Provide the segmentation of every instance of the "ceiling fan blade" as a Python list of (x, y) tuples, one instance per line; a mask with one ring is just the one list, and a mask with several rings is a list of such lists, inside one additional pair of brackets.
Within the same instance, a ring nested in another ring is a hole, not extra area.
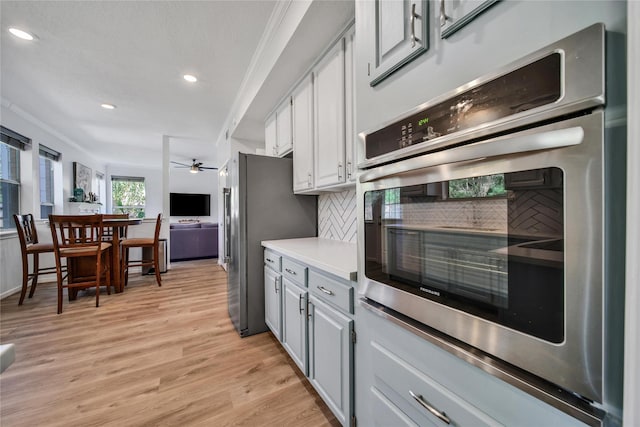
[(218, 168), (214, 167), (199, 167), (199, 169), (205, 169), (214, 170), (218, 170)]
[(191, 166), (183, 163), (172, 161), (169, 162), (171, 163), (183, 166), (184, 167), (189, 167)]

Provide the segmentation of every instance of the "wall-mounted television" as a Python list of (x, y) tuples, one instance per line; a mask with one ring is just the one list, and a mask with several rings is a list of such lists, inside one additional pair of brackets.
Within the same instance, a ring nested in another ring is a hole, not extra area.
[(170, 216), (210, 216), (210, 194), (180, 193), (170, 193)]

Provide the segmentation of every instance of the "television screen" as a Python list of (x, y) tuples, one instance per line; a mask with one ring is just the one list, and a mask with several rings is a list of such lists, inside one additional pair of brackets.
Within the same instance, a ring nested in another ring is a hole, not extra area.
[(210, 216), (210, 194), (178, 193), (170, 193), (170, 216)]

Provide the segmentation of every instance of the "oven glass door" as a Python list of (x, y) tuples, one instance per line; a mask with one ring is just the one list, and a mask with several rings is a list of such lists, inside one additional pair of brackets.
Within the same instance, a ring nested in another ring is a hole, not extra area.
[(563, 170), (554, 167), (480, 176), (365, 192), (365, 273), (368, 278), (437, 302), (553, 343), (564, 341), (564, 223)]

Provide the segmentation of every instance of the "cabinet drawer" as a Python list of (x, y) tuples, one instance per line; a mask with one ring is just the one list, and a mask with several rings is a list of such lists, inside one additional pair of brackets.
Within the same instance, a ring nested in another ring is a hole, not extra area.
[(309, 273), (309, 284), (310, 292), (322, 300), (331, 304), (347, 313), (353, 313), (353, 287), (346, 285), (328, 277), (315, 272), (314, 270)]
[(374, 386), (383, 394), (398, 408), (418, 425), (438, 424), (447, 420), (453, 425), (460, 426), (502, 426), (500, 423), (461, 398), (378, 343), (372, 342), (373, 370), (375, 374)]
[(276, 271), (281, 271), (281, 269), (282, 257), (267, 249), (264, 252), (264, 264), (269, 267)]
[(282, 268), (283, 276), (304, 287), (308, 286), (307, 285), (307, 274), (308, 268), (303, 265), (291, 260), (285, 257), (282, 261)]
[(376, 427), (386, 427), (390, 426), (399, 427), (420, 427), (390, 401), (376, 388), (372, 387), (370, 391), (372, 395), (372, 404), (373, 416)]

